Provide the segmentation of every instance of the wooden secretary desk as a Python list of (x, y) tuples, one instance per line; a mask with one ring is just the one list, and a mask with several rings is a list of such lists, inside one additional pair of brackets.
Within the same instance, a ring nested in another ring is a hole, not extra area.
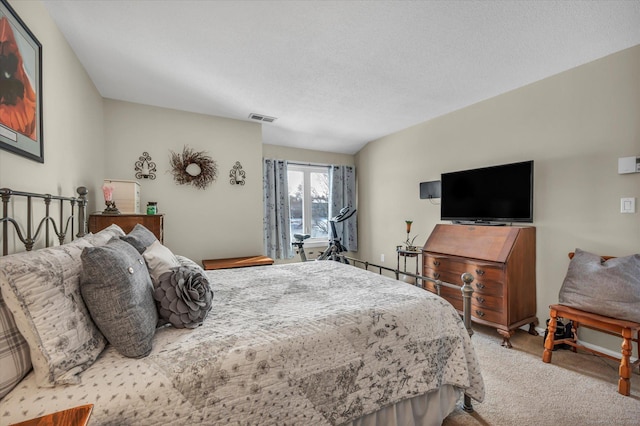
[[(494, 327), (503, 338), (502, 346), (511, 347), (510, 338), (518, 327), (529, 324), (529, 333), (536, 335), (535, 326), (538, 322), (536, 315), (536, 248), (535, 227), (457, 225), (437, 224), (424, 246), (423, 255), (423, 276), (454, 284), (459, 284), (461, 275), (466, 272), (470, 273), (474, 276), (471, 315), (471, 321)], [(461, 291), (441, 286), (440, 295), (451, 303), (458, 311), (462, 313), (462, 295)], [(424, 284), (425, 289), (437, 293), (435, 286), (428, 280)]]
[(145, 214), (103, 214), (98, 212), (90, 214), (88, 227), (90, 233), (95, 233), (113, 224), (120, 226), (125, 233), (129, 233), (138, 223), (142, 225), (151, 231), (162, 244), (163, 242), (163, 230), (164, 214), (149, 215)]

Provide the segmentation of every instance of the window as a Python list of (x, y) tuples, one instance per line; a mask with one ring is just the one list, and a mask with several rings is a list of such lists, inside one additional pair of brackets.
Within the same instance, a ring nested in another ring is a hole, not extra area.
[(317, 242), (327, 243), (329, 234), (328, 212), (329, 204), (329, 167), (288, 164), (287, 168), (288, 178), (288, 190), (290, 206), (290, 227), (291, 241), (295, 241), (294, 234), (310, 234), (311, 238), (306, 242), (310, 243)]

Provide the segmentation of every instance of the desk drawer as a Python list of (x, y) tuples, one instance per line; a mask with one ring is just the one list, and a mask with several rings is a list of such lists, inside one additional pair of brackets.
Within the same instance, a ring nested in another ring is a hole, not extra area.
[[(498, 323), (505, 323), (506, 319), (506, 313), (502, 309), (503, 298), (489, 296), (485, 297), (481, 297), (481, 301), (477, 299), (478, 295), (474, 292), (472, 299), (471, 313), (473, 317), (489, 322)], [(441, 292), (441, 296), (451, 303), (458, 311), (463, 312), (463, 300), (461, 292), (451, 289), (442, 287)]]
[[(471, 285), (474, 290), (474, 294), (479, 293), (487, 295), (492, 295), (500, 297), (504, 296), (504, 285), (502, 279), (502, 271), (499, 270), (500, 274), (490, 274), (490, 276), (494, 276), (498, 279), (488, 279), (486, 274), (476, 277), (474, 274), (474, 280)], [(454, 271), (441, 269), (437, 270), (425, 267), (423, 272), (425, 276), (431, 278), (452, 284), (458, 285), (462, 286), (462, 282), (461, 275), (466, 272), (469, 272), (465, 270), (461, 271), (460, 270)]]

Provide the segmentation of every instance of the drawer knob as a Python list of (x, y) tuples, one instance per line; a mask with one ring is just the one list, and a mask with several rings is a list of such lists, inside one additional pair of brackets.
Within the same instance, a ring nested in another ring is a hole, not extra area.
[(438, 266), (440, 265), (440, 261), (434, 260), (433, 263), (434, 266)]
[(484, 312), (479, 310), (475, 310), (475, 314), (480, 317), (484, 316), (485, 314)]
[(484, 303), (485, 299), (481, 297), (476, 297), (476, 300), (480, 303)]
[(485, 271), (481, 269), (477, 269), (474, 271), (478, 274), (477, 275), (481, 276), (485, 274)]
[(437, 272), (433, 274), (434, 279), (439, 279), (440, 275), (440, 273), (437, 273)]
[(477, 288), (481, 289), (485, 288), (485, 285), (480, 282), (477, 282), (476, 285)]

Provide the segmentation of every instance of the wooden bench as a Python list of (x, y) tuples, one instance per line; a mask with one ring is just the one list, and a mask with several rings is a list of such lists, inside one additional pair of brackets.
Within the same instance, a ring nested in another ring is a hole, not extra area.
[[(579, 349), (620, 362), (619, 371), (618, 392), (626, 396), (630, 396), (630, 381), (632, 369), (636, 366), (640, 366), (640, 323), (612, 318), (559, 304), (552, 304), (550, 308), (550, 319), (548, 323), (548, 330), (547, 337), (544, 343), (544, 350), (542, 359), (546, 364), (551, 362), (554, 345), (562, 343), (569, 345), (575, 353)], [(585, 346), (578, 343), (578, 329), (581, 326), (587, 327), (602, 332), (622, 337), (621, 354), (620, 358), (615, 357)], [(572, 321), (573, 338), (554, 339), (557, 317)], [(633, 341), (638, 346), (638, 359), (632, 363), (630, 359), (633, 349)], [(573, 253), (569, 253), (569, 257), (573, 258)], [(612, 257), (602, 257), (606, 260)]]
[(238, 268), (255, 266), (272, 265), (275, 261), (267, 256), (259, 255), (257, 256), (249, 256), (232, 258), (203, 260), (202, 263), (205, 270), (225, 269), (234, 268)]

